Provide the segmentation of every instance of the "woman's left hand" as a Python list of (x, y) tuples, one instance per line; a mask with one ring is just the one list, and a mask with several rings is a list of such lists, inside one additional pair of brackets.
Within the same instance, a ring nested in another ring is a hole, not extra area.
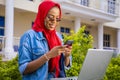
[(73, 46), (66, 46), (65, 51), (64, 53), (65, 57), (69, 57), (71, 55), (72, 47)]
[(64, 54), (65, 58), (65, 66), (68, 66), (70, 64), (70, 60), (69, 56), (71, 55), (72, 47), (73, 46), (67, 46), (66, 45)]

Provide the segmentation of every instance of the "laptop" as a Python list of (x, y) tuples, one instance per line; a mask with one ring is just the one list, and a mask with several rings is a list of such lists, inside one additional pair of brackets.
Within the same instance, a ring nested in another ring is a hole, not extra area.
[(73, 77), (59, 78), (54, 78), (50, 80), (103, 80), (104, 74), (105, 76), (106, 68), (107, 68), (110, 61), (113, 55), (113, 50), (98, 49), (88, 49), (88, 51), (84, 61), (83, 65), (79, 74), (78, 77)]

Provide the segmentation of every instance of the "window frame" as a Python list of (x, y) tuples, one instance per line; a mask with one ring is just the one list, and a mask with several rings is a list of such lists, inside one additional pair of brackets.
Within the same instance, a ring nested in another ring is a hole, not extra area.
[(111, 35), (109, 34), (104, 34), (103, 39), (103, 46), (106, 47), (110, 47), (110, 45)]
[(116, 4), (116, 0), (108, 0), (108, 13), (115, 14), (115, 12), (116, 6), (115, 8)]
[(63, 33), (69, 34), (70, 32), (70, 28), (66, 27), (62, 27), (61, 25), (60, 30), (60, 32)]
[(0, 16), (0, 36), (4, 36), (4, 33), (5, 29), (4, 31), (5, 23), (5, 17), (4, 16)]
[(80, 4), (85, 6), (89, 6), (89, 0), (81, 0), (80, 3)]

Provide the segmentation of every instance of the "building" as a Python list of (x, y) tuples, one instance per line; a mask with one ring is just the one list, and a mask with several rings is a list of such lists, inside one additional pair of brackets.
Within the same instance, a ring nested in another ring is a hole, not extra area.
[[(102, 49), (105, 48), (109, 48), (114, 49), (119, 51), (118, 53), (120, 53), (120, 26), (120, 17), (119, 19), (120, 11), (119, 0), (53, 0), (60, 3), (61, 4), (62, 12), (62, 16), (63, 14), (62, 20), (60, 23), (60, 27), (57, 27), (57, 31), (63, 33), (69, 33), (70, 30), (74, 30), (76, 32), (82, 25), (86, 25), (86, 29), (85, 32), (92, 35), (94, 38), (93, 48), (98, 48)], [(16, 54), (16, 53), (19, 43), (20, 36), (26, 31), (31, 28), (37, 13), (37, 8), (39, 4), (42, 0), (0, 0), (0, 51), (1, 49), (0, 53), (3, 54), (4, 54), (4, 58), (9, 60), (9, 59), (13, 58)]]

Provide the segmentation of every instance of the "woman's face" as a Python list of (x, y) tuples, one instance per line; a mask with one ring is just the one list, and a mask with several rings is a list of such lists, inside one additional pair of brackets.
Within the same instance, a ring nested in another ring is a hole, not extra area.
[(58, 7), (53, 7), (48, 13), (45, 19), (45, 25), (46, 29), (50, 30), (54, 30), (57, 25), (58, 25), (60, 20), (59, 15), (60, 17), (60, 11)]

